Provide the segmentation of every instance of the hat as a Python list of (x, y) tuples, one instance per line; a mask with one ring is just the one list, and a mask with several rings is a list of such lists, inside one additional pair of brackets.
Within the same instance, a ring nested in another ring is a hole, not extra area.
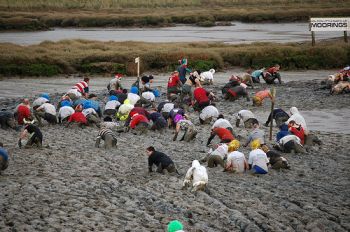
[(47, 93), (44, 93), (40, 94), (40, 97), (42, 97), (48, 100), (50, 100), (49, 94)]
[(117, 102), (118, 98), (118, 97), (114, 95), (112, 95), (109, 97), (109, 101), (116, 100)]
[(168, 225), (168, 232), (174, 232), (178, 231), (183, 230), (183, 226), (181, 222), (177, 220), (175, 220), (171, 221)]
[(253, 105), (256, 106), (261, 106), (262, 105), (262, 101), (261, 98), (257, 97), (258, 96), (254, 96), (252, 97), (253, 103)]
[(138, 88), (136, 86), (132, 86), (130, 90), (131, 93), (138, 94)]
[(61, 102), (61, 107), (68, 106), (72, 106), (72, 103), (68, 100), (64, 100), (62, 101)]
[(239, 141), (235, 139), (236, 140), (233, 140), (229, 143), (228, 148), (229, 152), (239, 150), (237, 149), (241, 146), (240, 145)]
[(260, 145), (260, 140), (258, 139), (254, 139), (256, 140), (253, 140), (250, 144), (252, 150), (254, 150), (260, 147), (261, 143)]

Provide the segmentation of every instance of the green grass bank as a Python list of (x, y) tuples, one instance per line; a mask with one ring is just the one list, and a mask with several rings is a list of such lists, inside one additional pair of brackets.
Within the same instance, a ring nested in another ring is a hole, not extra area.
[(340, 41), (318, 42), (314, 48), (308, 43), (293, 43), (285, 44), (263, 43), (228, 45), (221, 43), (159, 43), (127, 42), (103, 42), (80, 40), (65, 40), (58, 42), (44, 42), (38, 45), (23, 46), (6, 43), (0, 44), (0, 76), (49, 76), (76, 73), (110, 75), (117, 72), (135, 76), (136, 67), (134, 63), (134, 57), (141, 57), (141, 72), (150, 71), (170, 72), (176, 68), (178, 60), (184, 57), (188, 58), (190, 67), (195, 69), (206, 70), (214, 68), (218, 70), (234, 66), (258, 68), (263, 66), (267, 67), (276, 63), (280, 64), (283, 70), (310, 69), (327, 69), (338, 68), (350, 63), (350, 45)]

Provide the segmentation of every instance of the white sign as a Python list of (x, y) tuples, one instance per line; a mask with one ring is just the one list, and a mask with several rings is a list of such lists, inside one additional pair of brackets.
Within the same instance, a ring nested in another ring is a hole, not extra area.
[(310, 18), (310, 23), (309, 25), (310, 31), (350, 31), (350, 18)]
[(139, 57), (138, 57), (136, 58), (135, 59), (135, 63), (139, 63)]

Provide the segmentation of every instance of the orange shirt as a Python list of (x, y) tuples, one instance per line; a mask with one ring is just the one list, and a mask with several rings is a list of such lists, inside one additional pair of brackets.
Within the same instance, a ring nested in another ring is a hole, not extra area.
[(270, 94), (270, 90), (266, 89), (267, 90), (263, 90), (256, 93), (255, 96), (258, 97), (262, 100), (268, 97), (271, 98)]

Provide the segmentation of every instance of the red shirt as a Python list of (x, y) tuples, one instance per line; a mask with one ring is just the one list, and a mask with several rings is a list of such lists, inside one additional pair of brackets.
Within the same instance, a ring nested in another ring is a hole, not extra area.
[(291, 132), (292, 133), (296, 136), (300, 138), (302, 146), (303, 144), (304, 146), (305, 138), (304, 130), (300, 125), (300, 129), (298, 129), (294, 127), (290, 127), (289, 129)]
[(19, 125), (22, 125), (23, 123), (23, 119), (25, 118), (27, 118), (25, 119), (30, 118), (31, 114), (30, 110), (27, 106), (23, 105), (19, 105), (17, 109), (18, 118), (17, 119)]
[(146, 116), (145, 116), (141, 114), (134, 116), (131, 121), (130, 124), (130, 128), (134, 129), (140, 122), (144, 122), (148, 123), (149, 121)]
[(170, 87), (174, 87), (178, 86), (179, 82), (180, 84), (180, 79), (178, 75), (173, 75), (170, 77), (169, 78), (167, 87), (169, 88)]
[(142, 107), (134, 107), (129, 113), (129, 117), (131, 117), (135, 114), (137, 114), (135, 113), (141, 114), (147, 117), (148, 119), (149, 115), (149, 114), (147, 110), (146, 110)]
[(81, 93), (85, 93), (85, 88), (88, 87), (88, 83), (84, 81), (79, 81), (81, 82), (76, 83), (74, 87), (72, 87), (76, 89)]
[(272, 67), (268, 69), (267, 72), (269, 72), (271, 74), (277, 73), (279, 71), (276, 67)]
[(194, 99), (199, 103), (201, 103), (209, 101), (209, 99), (207, 95), (209, 93), (203, 88), (196, 88), (194, 91)]
[(80, 123), (87, 124), (87, 120), (85, 116), (82, 112), (76, 112), (72, 114), (68, 120), (68, 122), (76, 122)]
[(234, 136), (232, 135), (231, 131), (225, 128), (222, 128), (218, 127), (220, 128), (215, 128), (214, 127), (213, 132), (216, 133), (221, 140), (234, 140)]

